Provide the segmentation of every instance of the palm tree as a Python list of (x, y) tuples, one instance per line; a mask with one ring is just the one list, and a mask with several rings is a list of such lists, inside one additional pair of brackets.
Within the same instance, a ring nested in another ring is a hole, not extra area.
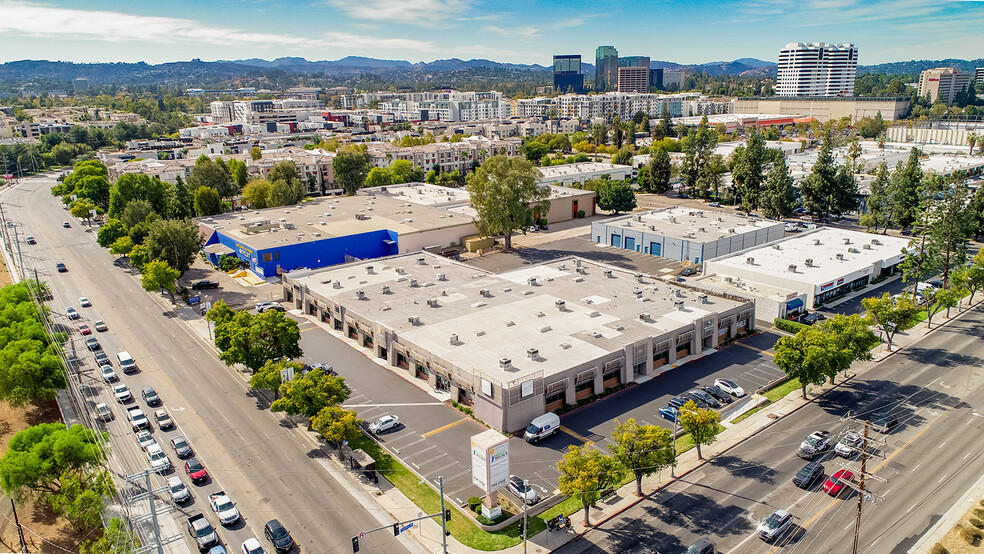
[(975, 147), (978, 143), (982, 143), (982, 146), (984, 146), (984, 136), (979, 135), (974, 132), (968, 132), (967, 136), (967, 140), (969, 147), (969, 154), (972, 155)]

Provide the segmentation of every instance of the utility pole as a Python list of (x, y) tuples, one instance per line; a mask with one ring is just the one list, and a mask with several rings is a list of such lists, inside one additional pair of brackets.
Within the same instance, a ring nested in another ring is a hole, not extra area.
[(523, 482), (524, 486), (524, 497), (522, 498), (523, 504), (523, 542), (524, 554), (528, 553), (527, 552), (527, 530), (528, 526), (527, 511), (527, 500), (525, 497), (529, 488), (529, 480), (525, 478)]
[(11, 505), (12, 511), (17, 529), (20, 542), (23, 554), (28, 554), (28, 550), (26, 542), (24, 537), (23, 530), (18, 518), (15, 505), (13, 499), (11, 499)]
[[(159, 511), (156, 506), (157, 500), (156, 495), (168, 490), (167, 486), (153, 490), (151, 480), (151, 472), (146, 469), (141, 472), (125, 477), (125, 481), (132, 483), (143, 483), (144, 492), (130, 496), (128, 500), (131, 506), (135, 508), (137, 502), (147, 500), (149, 504), (147, 513), (138, 515), (132, 518), (132, 522), (136, 526), (149, 521), (153, 535), (153, 542), (148, 544), (149, 540), (138, 550), (137, 554), (151, 553), (164, 554), (164, 545), (182, 540), (182, 535), (178, 534), (162, 538), (159, 527), (158, 516)], [(169, 512), (174, 511), (173, 507), (168, 506), (163, 512)]]
[(857, 554), (864, 496), (864, 483), (866, 467), (867, 449), (869, 421), (865, 420), (862, 437), (858, 499), (856, 521), (852, 554)]
[(443, 492), (443, 476), (439, 476), (439, 482), (441, 505), (442, 538), (443, 548), (443, 554), (447, 554), (447, 537), (448, 533), (446, 528), (448, 519), (445, 504), (445, 500)]
[(673, 420), (674, 425), (673, 430), (671, 437), (671, 443), (673, 451), (673, 459), (674, 463), (670, 465), (671, 479), (676, 477), (674, 472), (675, 468), (676, 454), (676, 441), (678, 429), (678, 420), (680, 412), (679, 410)]

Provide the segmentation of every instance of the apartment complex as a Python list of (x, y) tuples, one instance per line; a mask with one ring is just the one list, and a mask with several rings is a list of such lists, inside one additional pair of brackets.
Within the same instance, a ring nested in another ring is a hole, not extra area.
[(311, 115), (320, 113), (321, 109), (320, 103), (316, 99), (304, 98), (290, 98), (277, 100), (219, 101), (211, 102), (210, 107), (213, 123), (220, 124), (228, 123), (251, 124), (282, 123), (296, 122), (301, 119), (305, 119)]
[(425, 172), (438, 167), (441, 172), (459, 171), (464, 174), (493, 155), (502, 155), (513, 157), (519, 155), (520, 139), (492, 140), (482, 137), (468, 137), (460, 142), (436, 143), (411, 147), (398, 147), (388, 143), (371, 143), (367, 149), (372, 167), (388, 167), (398, 160), (406, 160), (411, 162), (415, 168)]
[[(682, 111), (683, 97), (657, 94), (612, 92), (598, 95), (562, 95), (554, 99), (555, 107), (559, 116), (574, 119), (587, 119), (601, 117), (609, 119), (616, 115), (624, 120), (633, 117), (638, 111), (642, 111), (654, 118), (660, 117), (665, 106), (673, 117), (684, 115)], [(622, 70), (635, 68), (619, 68)]]
[(583, 75), (581, 72), (581, 55), (555, 55), (553, 58), (553, 86), (555, 91), (581, 93), (583, 92)]
[[(501, 93), (493, 91), (475, 92), (446, 91), (437, 93), (409, 93), (378, 102), (378, 111), (392, 113), (395, 120), (426, 121), (430, 120), (451, 121), (473, 121), (506, 117), (510, 114), (503, 109), (508, 106), (503, 100)], [(579, 60), (577, 64), (579, 71), (580, 65)]]
[(939, 101), (949, 105), (953, 104), (958, 94), (966, 90), (971, 80), (971, 74), (952, 67), (946, 67), (926, 70), (920, 73), (918, 89), (918, 94), (929, 98), (931, 104)]
[(615, 47), (611, 46), (599, 46), (596, 50), (595, 78), (594, 89), (595, 92), (601, 92), (613, 89), (616, 86), (618, 77), (618, 53)]
[(859, 53), (853, 44), (830, 44), (818, 42), (816, 43), (789, 43), (779, 52), (778, 71), (776, 92), (777, 96), (846, 96), (853, 95)]

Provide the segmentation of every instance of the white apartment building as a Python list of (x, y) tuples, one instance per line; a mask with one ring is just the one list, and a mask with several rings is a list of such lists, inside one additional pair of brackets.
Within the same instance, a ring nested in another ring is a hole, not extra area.
[(468, 137), (459, 142), (449, 143), (436, 143), (411, 147), (399, 147), (386, 143), (376, 143), (368, 145), (368, 151), (371, 167), (388, 167), (398, 160), (406, 160), (411, 162), (415, 168), (426, 172), (437, 166), (444, 172), (458, 171), (464, 173), (471, 170), (476, 163), (483, 163), (487, 158), (496, 155), (519, 156), (520, 139), (492, 140), (482, 137)]
[(971, 74), (952, 67), (930, 69), (921, 72), (918, 87), (918, 94), (929, 98), (931, 104), (940, 101), (948, 105), (954, 102), (957, 94), (967, 89), (971, 79)]
[(644, 93), (627, 93), (611, 92), (599, 95), (562, 95), (556, 98), (556, 109), (559, 117), (575, 119), (587, 119), (599, 117), (609, 120), (614, 116), (618, 116), (624, 120), (632, 118), (637, 112), (642, 111), (646, 113), (651, 117), (660, 117), (665, 106), (669, 111), (671, 116), (682, 116), (683, 100), (681, 96)]
[(779, 52), (778, 71), (776, 92), (778, 96), (848, 96), (853, 95), (859, 53), (853, 44), (831, 44), (816, 42), (818, 43), (789, 43)]
[(315, 99), (288, 98), (277, 100), (255, 100), (226, 102), (220, 101), (215, 101), (210, 104), (210, 109), (213, 123), (218, 124), (234, 122), (241, 123), (295, 122), (306, 119), (321, 112), (320, 103)]

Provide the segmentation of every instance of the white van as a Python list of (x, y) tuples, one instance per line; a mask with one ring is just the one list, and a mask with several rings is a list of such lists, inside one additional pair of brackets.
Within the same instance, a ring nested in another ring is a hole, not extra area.
[(560, 430), (560, 421), (559, 416), (553, 413), (547, 413), (536, 418), (531, 421), (524, 434), (524, 439), (528, 442), (535, 443), (554, 434)]
[(137, 370), (137, 367), (133, 359), (128, 352), (124, 351), (117, 354), (117, 359), (121, 369), (125, 373), (129, 373)]

